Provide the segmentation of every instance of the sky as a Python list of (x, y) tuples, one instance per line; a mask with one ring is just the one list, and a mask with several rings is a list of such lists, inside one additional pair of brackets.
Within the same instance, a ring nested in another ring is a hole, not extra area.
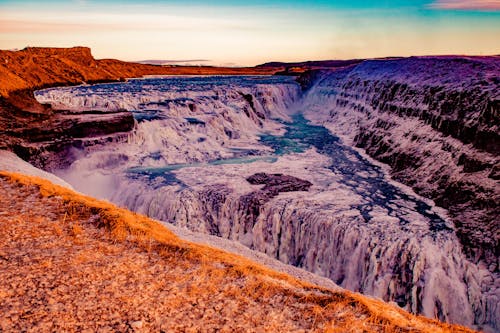
[(397, 56), (451, 54), (485, 55), (500, 54), (500, 0), (293, 0), (223, 1), (177, 0), (164, 1), (156, 0), (135, 1), (129, 0), (56, 0), (48, 1), (0, 0), (0, 49), (21, 49), (27, 46), (45, 46), (56, 47), (89, 46), (95, 58), (113, 58), (130, 61), (152, 59), (185, 61), (192, 60), (197, 64), (236, 66), (254, 65), (270, 61), (288, 61), (365, 58)]

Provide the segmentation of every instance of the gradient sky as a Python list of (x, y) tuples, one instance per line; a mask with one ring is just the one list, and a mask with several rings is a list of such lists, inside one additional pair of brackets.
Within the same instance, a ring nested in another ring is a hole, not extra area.
[(216, 65), (253, 65), (269, 61), (291, 61), (441, 54), (500, 54), (500, 0), (381, 0), (377, 1), (357, 0), (313, 0), (205, 1), (115, 0), (17, 1), (0, 0), (0, 49), (19, 49), (28, 46), (54, 46), (58, 47), (89, 46), (95, 58), (116, 58), (124, 60), (162, 59), (173, 60), (206, 59)]

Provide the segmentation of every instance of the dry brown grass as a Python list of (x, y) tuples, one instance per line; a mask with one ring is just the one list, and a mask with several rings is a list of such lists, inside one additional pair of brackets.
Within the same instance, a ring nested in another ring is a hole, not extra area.
[[(346, 291), (332, 291), (305, 283), (285, 274), (278, 273), (242, 257), (205, 246), (182, 241), (159, 223), (146, 217), (58, 186), (39, 178), (0, 171), (0, 182), (5, 190), (0, 196), (6, 214), (0, 215), (0, 260), (6, 260), (8, 269), (0, 267), (0, 274), (6, 278), (0, 284), (0, 330), (55, 331), (61, 330), (80, 331), (87, 329), (91, 331), (156, 331), (181, 332), (211, 331), (233, 332), (472, 332), (466, 328), (447, 324), (411, 314), (384, 302)], [(17, 280), (18, 274), (13, 267), (24, 273), (22, 281)], [(23, 265), (13, 264), (14, 256)], [(91, 305), (92, 311), (85, 310)]]

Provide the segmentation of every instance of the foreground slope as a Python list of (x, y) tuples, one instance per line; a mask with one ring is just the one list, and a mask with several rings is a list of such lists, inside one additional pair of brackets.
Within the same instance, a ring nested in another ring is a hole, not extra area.
[(105, 202), (86, 197), (36, 177), (3, 172), (0, 175), (0, 267), (2, 278), (0, 282), (0, 328), (4, 331), (119, 331), (241, 331), (298, 332), (303, 331), (360, 332), (470, 332), (465, 328), (445, 324), (412, 315), (385, 303), (345, 291), (334, 291), (310, 285), (283, 274), (279, 274), (241, 257), (210, 248), (182, 241), (158, 223)]

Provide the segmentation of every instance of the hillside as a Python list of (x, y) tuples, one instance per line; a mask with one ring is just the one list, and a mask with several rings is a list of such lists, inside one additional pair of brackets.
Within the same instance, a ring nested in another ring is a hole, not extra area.
[(284, 75), (299, 75), (303, 73), (307, 72), (311, 70), (332, 69), (347, 67), (356, 65), (364, 61), (366, 59), (351, 59), (349, 60), (330, 60), (314, 61), (292, 62), (270, 62), (258, 65), (254, 68), (263, 69), (269, 69), (267, 70), (275, 69), (277, 72), (277, 74)]
[(470, 330), (411, 315), (391, 305), (350, 292), (330, 290), (312, 285), (273, 271), (241, 257), (203, 246), (182, 241), (159, 223), (104, 202), (87, 197), (39, 178), (3, 172), (0, 177), (0, 272), (2, 276), (0, 283), (0, 330), (8, 331), (129, 331), (143, 332), (158, 331), (178, 332), (193, 331), (216, 332), (470, 332)]

